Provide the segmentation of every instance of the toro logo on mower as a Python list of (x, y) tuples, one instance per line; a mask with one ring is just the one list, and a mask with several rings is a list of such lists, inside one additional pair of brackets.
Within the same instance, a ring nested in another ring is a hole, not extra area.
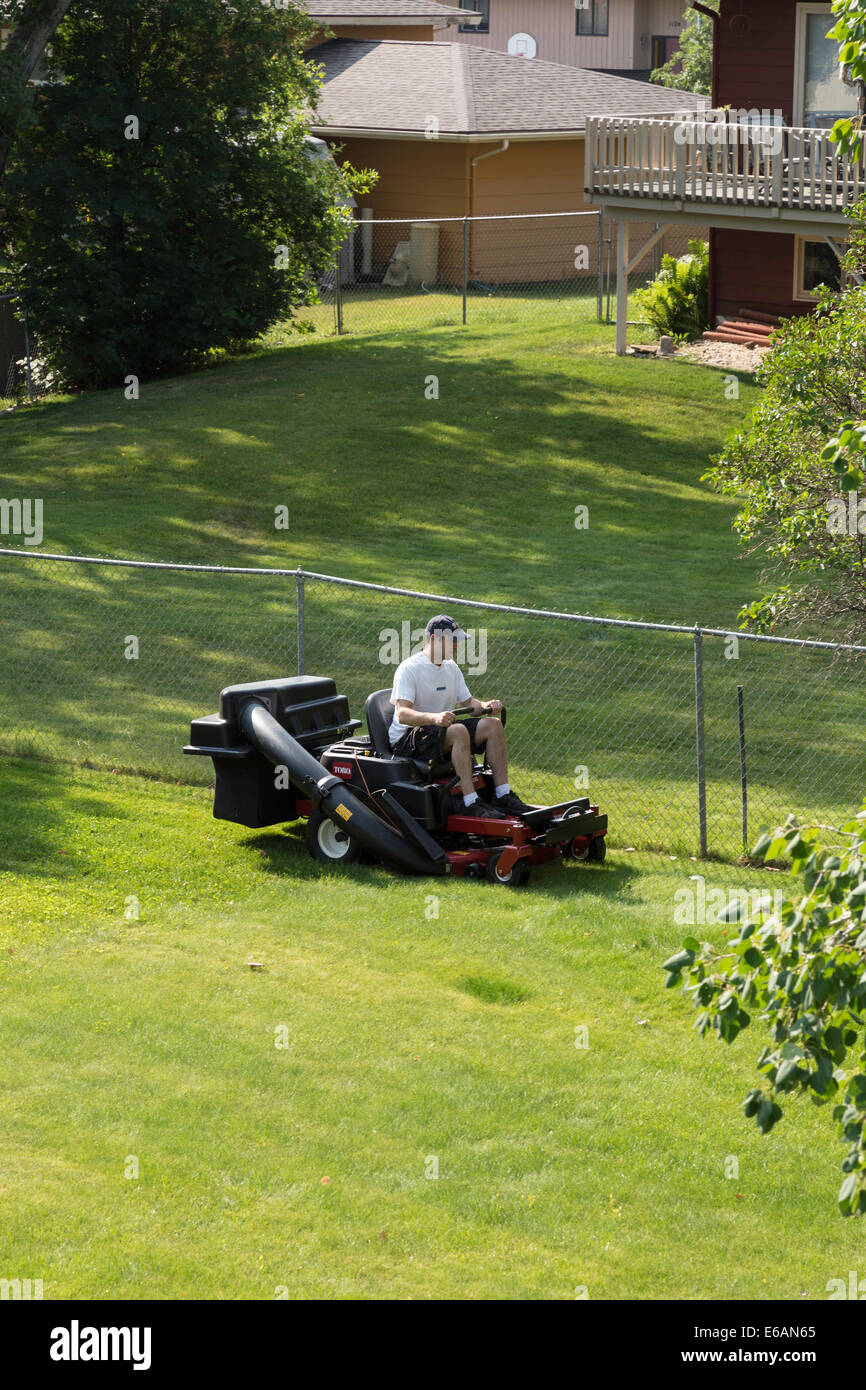
[(351, 779), (353, 775), (353, 768), (349, 765), (334, 762), (331, 769), (332, 774), (345, 779)]

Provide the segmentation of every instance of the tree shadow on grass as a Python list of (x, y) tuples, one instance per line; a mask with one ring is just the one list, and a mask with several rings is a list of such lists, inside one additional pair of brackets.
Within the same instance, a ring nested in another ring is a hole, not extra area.
[(126, 813), (87, 789), (70, 784), (70, 769), (58, 764), (0, 756), (0, 841), (3, 845), (2, 867), (17, 874), (33, 878), (54, 878), (62, 855), (63, 871), (74, 875), (78, 871), (74, 853), (68, 853), (64, 837), (70, 820), (82, 816), (119, 820), (128, 818)]
[[(575, 566), (574, 499), (590, 506), (594, 541), (627, 549), (638, 594), (645, 568), (662, 603), (668, 570), (674, 593), (684, 557), (697, 560), (702, 537), (734, 559), (735, 545), (726, 534), (732, 506), (699, 484), (710, 451), (720, 446), (727, 426), (711, 412), (714, 378), (686, 370), (665, 378), (665, 409), (660, 409), (658, 367), (600, 355), (539, 361), (536, 370), (519, 342), (501, 344), (470, 332), (336, 342), (279, 350), (206, 372), (149, 384), (133, 409), (112, 391), (45, 408), (34, 421), (13, 419), (4, 429), (10, 475), (39, 479), (48, 518), (45, 545), (88, 552), (94, 548), (94, 514), (98, 512), (100, 553), (189, 561), (296, 564), (400, 584), (410, 566), (416, 582), (452, 575), (452, 589), (492, 597), (504, 592), (538, 604), (584, 603), (600, 581), (588, 554)], [(273, 508), (291, 497), (293, 527), (286, 535), (274, 532)], [(425, 381), (437, 377), (439, 399), (425, 400)], [(526, 526), (529, 504), (545, 513), (537, 526)], [(693, 426), (695, 411), (702, 411), (700, 433)]]

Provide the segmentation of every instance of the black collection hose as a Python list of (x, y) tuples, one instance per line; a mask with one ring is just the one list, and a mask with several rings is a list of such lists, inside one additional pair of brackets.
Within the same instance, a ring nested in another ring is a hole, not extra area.
[(437, 862), (395, 832), (357, 798), (341, 779), (332, 775), (278, 723), (260, 700), (252, 699), (241, 708), (238, 723), (246, 739), (276, 766), (285, 766), (292, 784), (344, 833), (355, 840), (375, 858), (402, 872), (424, 875), (443, 874), (449, 868), (448, 860)]

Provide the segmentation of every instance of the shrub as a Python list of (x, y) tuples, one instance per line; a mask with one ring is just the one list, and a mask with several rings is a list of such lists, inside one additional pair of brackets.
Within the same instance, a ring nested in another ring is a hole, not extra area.
[(707, 244), (699, 240), (691, 240), (687, 255), (677, 258), (667, 254), (663, 258), (661, 271), (650, 286), (636, 292), (635, 297), (650, 324), (660, 334), (669, 335), (681, 341), (688, 341), (699, 337), (708, 326), (709, 249)]
[[(755, 1062), (764, 1084), (748, 1093), (742, 1109), (766, 1135), (782, 1117), (781, 1099), (802, 1095), (817, 1105), (830, 1105), (839, 1136), (848, 1149), (841, 1165), (844, 1178), (838, 1197), (839, 1209), (846, 1217), (866, 1212), (866, 858), (866, 807), (840, 828), (798, 824), (792, 816), (785, 826), (762, 836), (752, 854), (769, 862), (782, 855), (791, 861), (791, 875), (799, 880), (778, 906), (769, 899), (741, 925), (738, 933), (715, 945), (687, 937), (680, 951), (664, 963), (668, 988), (682, 983), (699, 1013), (694, 1026), (702, 1037), (714, 1033), (729, 1044), (750, 1024), (750, 1012), (769, 1028), (769, 1039)], [(739, 902), (723, 914), (730, 923), (742, 918)]]

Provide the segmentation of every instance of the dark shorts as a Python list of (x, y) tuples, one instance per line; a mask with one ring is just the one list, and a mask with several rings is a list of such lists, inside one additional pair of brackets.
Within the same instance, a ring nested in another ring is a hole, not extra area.
[[(407, 756), (421, 760), (436, 761), (444, 761), (447, 756), (443, 746), (447, 728), (440, 726), (417, 726), (409, 729), (393, 747), (392, 752), (396, 755)], [(480, 752), (484, 745), (477, 744), (475, 738), (477, 726), (483, 716), (458, 721), (466, 724), (470, 737), (470, 746), (473, 751)]]

